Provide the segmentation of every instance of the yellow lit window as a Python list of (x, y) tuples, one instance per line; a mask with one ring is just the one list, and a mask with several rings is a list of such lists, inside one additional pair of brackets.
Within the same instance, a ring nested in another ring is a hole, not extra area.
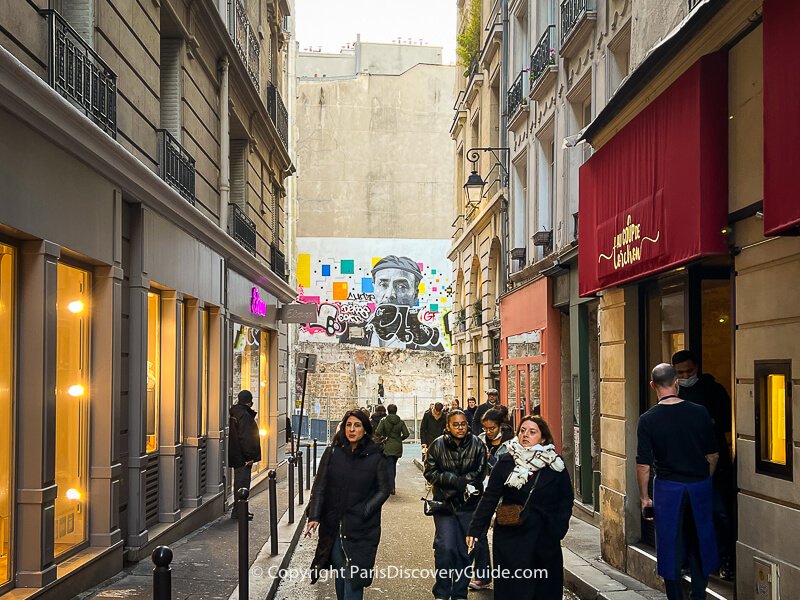
[(209, 325), (209, 315), (208, 310), (202, 310), (202, 358), (201, 391), (201, 425), (200, 436), (206, 436), (208, 432), (208, 414), (209, 402), (208, 398), (209, 384), (209, 336), (210, 332)]
[(269, 333), (261, 331), (260, 334), (260, 373), (259, 394), (257, 408), (258, 413), (256, 418), (259, 424), (262, 460), (256, 466), (256, 473), (267, 468), (269, 461), (268, 457), (269, 439), (269, 373), (270, 369), (269, 360)]
[(147, 391), (146, 426), (146, 453), (156, 452), (158, 448), (158, 423), (160, 403), (160, 343), (161, 317), (160, 296), (157, 292), (149, 291), (148, 296), (148, 323), (147, 356), (147, 382), (146, 387)]
[(14, 278), (15, 256), (13, 248), (0, 243), (0, 587), (11, 579), (11, 532), (13, 501), (13, 409), (12, 404), (13, 386), (14, 302), (15, 285)]
[(55, 458), (57, 494), (55, 502), (55, 556), (58, 557), (82, 544), (86, 540), (88, 501), (88, 420), (90, 389), (89, 357), (90, 293), (90, 276), (88, 272), (60, 263), (58, 267), (57, 300), (56, 385), (56, 447)]
[(786, 461), (786, 379), (784, 375), (769, 374), (766, 379), (766, 394), (767, 430), (765, 438), (766, 444), (762, 458), (770, 462), (785, 465)]
[(184, 383), (185, 373), (185, 307), (183, 302), (178, 302), (179, 319), (180, 331), (179, 329), (177, 340), (178, 363), (179, 367), (178, 380), (179, 404), (179, 436), (178, 441), (184, 443), (184, 415), (185, 387)]
[(791, 445), (792, 435), (791, 394), (792, 390), (791, 361), (787, 360), (755, 361), (755, 392), (756, 444), (756, 472), (774, 475), (791, 480), (793, 475)]

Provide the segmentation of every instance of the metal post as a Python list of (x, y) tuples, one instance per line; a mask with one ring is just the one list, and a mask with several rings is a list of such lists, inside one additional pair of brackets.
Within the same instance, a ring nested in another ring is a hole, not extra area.
[(311, 479), (311, 460), (312, 454), (310, 445), (306, 445), (306, 464), (305, 485), (305, 489), (310, 491)]
[(238, 565), (239, 587), (239, 599), (249, 600), (249, 534), (248, 530), (249, 524), (248, 502), (249, 492), (248, 488), (240, 488), (237, 493), (238, 503), (237, 509), (238, 513)]
[(167, 546), (157, 546), (152, 553), (152, 560), (155, 565), (153, 572), (153, 600), (171, 600), (171, 570), (170, 566), (173, 556), (172, 550)]
[(274, 469), (269, 471), (268, 475), (269, 495), (269, 516), (270, 534), (271, 548), (270, 552), (272, 556), (278, 555), (278, 527), (277, 504), (276, 472)]
[(298, 504), (304, 504), (303, 479), (303, 454), (301, 450), (297, 455), (298, 489)]
[(317, 440), (315, 437), (313, 440), (313, 476), (316, 477), (317, 471), (317, 449), (318, 445)]
[(288, 523), (293, 524), (295, 520), (294, 517), (294, 497), (295, 493), (294, 491), (295, 485), (294, 460), (294, 456), (290, 455), (288, 459)]
[(419, 444), (420, 438), (419, 434), (418, 411), (418, 399), (416, 394), (413, 396), (414, 400), (414, 425), (415, 439)]

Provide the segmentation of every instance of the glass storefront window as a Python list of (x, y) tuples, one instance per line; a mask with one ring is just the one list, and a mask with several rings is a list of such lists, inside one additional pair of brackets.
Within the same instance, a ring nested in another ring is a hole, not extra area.
[(528, 372), (524, 365), (518, 369), (519, 377), (519, 385), (518, 389), (520, 418), (528, 412)]
[(160, 402), (160, 379), (161, 311), (160, 294), (151, 290), (148, 294), (148, 337), (147, 360), (147, 398), (146, 421), (146, 452), (151, 453), (158, 450), (158, 426)]
[(178, 441), (183, 444), (184, 438), (184, 416), (185, 384), (184, 382), (185, 376), (185, 303), (178, 301), (179, 325), (179, 330), (177, 334), (178, 370), (179, 414), (179, 434)]
[(507, 407), (509, 411), (509, 417), (514, 427), (516, 424), (515, 415), (517, 407), (517, 369), (516, 365), (509, 365), (507, 368)]
[(249, 390), (253, 396), (254, 406), (259, 406), (260, 376), (259, 366), (260, 350), (259, 329), (237, 323), (233, 325), (233, 379), (232, 383), (233, 393), (231, 403), (235, 403), (238, 392), (245, 389)]
[(208, 418), (209, 400), (208, 396), (209, 390), (209, 336), (210, 332), (209, 325), (209, 318), (208, 309), (201, 310), (202, 318), (202, 344), (201, 403), (201, 425), (200, 436), (206, 436), (208, 432)]
[(775, 475), (787, 479), (792, 480), (792, 460), (791, 367), (791, 360), (756, 361), (754, 370), (755, 380), (755, 404), (757, 472)]
[(541, 393), (540, 370), (540, 364), (529, 364), (530, 405), (532, 415), (541, 415)]
[[(686, 332), (685, 315), (685, 283), (682, 277), (661, 282), (647, 289), (646, 306), (647, 323), (646, 334), (647, 353), (646, 374), (649, 378), (650, 371), (655, 365), (664, 362), (669, 364), (674, 353), (685, 348), (685, 336)], [(648, 403), (644, 410), (655, 405), (657, 401), (656, 393), (648, 388)]]
[(259, 396), (257, 420), (259, 424), (259, 432), (260, 436), (262, 460), (256, 465), (255, 472), (260, 472), (267, 468), (269, 463), (268, 452), (269, 429), (268, 425), (269, 405), (269, 371), (270, 367), (269, 356), (269, 333), (262, 331), (260, 334), (260, 386)]
[(13, 248), (0, 243), (0, 587), (11, 579), (11, 534), (13, 499), (13, 448), (13, 381), (14, 363), (13, 359), (14, 339), (15, 256)]
[(541, 350), (541, 332), (537, 330), (529, 332), (515, 335), (507, 337), (507, 356), (509, 359), (522, 358), (539, 355)]
[(90, 276), (88, 272), (60, 263), (58, 267), (57, 302), (56, 401), (56, 447), (55, 458), (57, 494), (55, 502), (55, 554), (56, 558), (81, 544), (86, 540), (88, 500), (88, 414), (90, 389), (89, 356)]

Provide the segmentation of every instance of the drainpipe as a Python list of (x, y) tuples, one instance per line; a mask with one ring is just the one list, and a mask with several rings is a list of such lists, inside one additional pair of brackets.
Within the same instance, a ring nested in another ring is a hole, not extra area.
[[(509, 5), (508, 0), (501, 0), (502, 8), (502, 48), (500, 74), (501, 110), (500, 137), (500, 148), (507, 148), (508, 144), (507, 119), (508, 101), (508, 76), (507, 72), (509, 48)], [(508, 206), (509, 172), (501, 173), (501, 185), (502, 189), (501, 202), (501, 274), (502, 293), (507, 292), (508, 274)], [(509, 159), (507, 150), (500, 150), (500, 156), (503, 169), (509, 169)]]
[(230, 165), (229, 158), (230, 136), (229, 113), (229, 64), (228, 57), (226, 56), (221, 59), (219, 66), (220, 74), (220, 180), (220, 205), (219, 224), (221, 229), (226, 232), (228, 228), (228, 209), (230, 197)]

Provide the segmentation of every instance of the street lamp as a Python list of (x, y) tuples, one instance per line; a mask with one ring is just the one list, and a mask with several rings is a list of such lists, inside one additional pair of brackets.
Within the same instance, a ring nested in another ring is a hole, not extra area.
[(471, 206), (477, 206), (481, 201), (483, 194), (483, 190), (485, 183), (484, 181), (474, 168), (473, 169), (467, 181), (463, 186), (466, 194), (467, 204)]

